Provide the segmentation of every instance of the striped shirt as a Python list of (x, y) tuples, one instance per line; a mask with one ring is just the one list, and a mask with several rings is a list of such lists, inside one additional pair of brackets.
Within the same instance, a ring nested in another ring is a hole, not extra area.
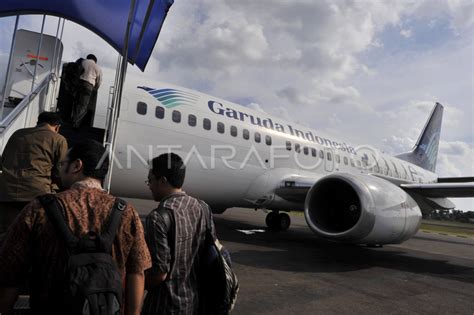
[[(167, 279), (158, 286), (147, 293), (143, 308), (142, 314), (197, 314), (199, 302), (198, 296), (197, 263), (198, 252), (200, 247), (204, 242), (206, 233), (206, 216), (209, 211), (204, 211), (199, 200), (182, 192), (170, 195), (161, 201), (158, 208), (154, 210), (147, 216), (145, 225), (146, 239), (152, 258), (152, 267), (150, 272), (157, 274), (162, 273), (168, 273)], [(166, 226), (162, 216), (157, 212), (161, 208), (166, 208), (173, 217), (175, 231), (174, 244), (169, 243)], [(211, 229), (215, 237), (214, 226), (211, 219)], [(174, 248), (174, 257), (171, 257)]]

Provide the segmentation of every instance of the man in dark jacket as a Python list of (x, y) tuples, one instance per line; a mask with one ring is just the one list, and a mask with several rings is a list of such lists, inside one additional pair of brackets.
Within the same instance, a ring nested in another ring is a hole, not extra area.
[(67, 140), (58, 133), (61, 123), (61, 119), (57, 113), (49, 112), (44, 112), (39, 115), (36, 127), (20, 129), (13, 133), (6, 144), (1, 158), (0, 191), (0, 243), (3, 234), (24, 206), (36, 197), (48, 193), (53, 193), (58, 189), (59, 175), (59, 163), (67, 152)]

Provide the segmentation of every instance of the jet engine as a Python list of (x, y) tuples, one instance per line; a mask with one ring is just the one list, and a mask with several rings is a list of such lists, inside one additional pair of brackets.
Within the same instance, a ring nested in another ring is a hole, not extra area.
[(416, 202), (405, 191), (386, 180), (371, 175), (338, 173), (323, 177), (312, 186), (305, 199), (305, 218), (310, 228), (318, 235), (328, 239), (351, 243), (377, 245), (403, 242), (412, 236), (417, 232), (421, 222), (421, 212)]

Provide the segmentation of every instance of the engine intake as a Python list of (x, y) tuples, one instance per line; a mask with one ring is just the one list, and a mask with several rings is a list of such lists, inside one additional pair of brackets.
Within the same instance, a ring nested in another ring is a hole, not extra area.
[(335, 178), (328, 178), (319, 182), (317, 187), (312, 194), (308, 205), (309, 209), (318, 209), (318, 211), (309, 211), (309, 219), (320, 229), (330, 233), (340, 233), (351, 229), (359, 221), (361, 214), (361, 203), (357, 194), (350, 184)]
[(418, 230), (421, 219), (421, 212), (415, 201), (399, 187), (383, 179), (368, 175), (357, 175), (340, 173), (327, 176), (315, 183), (306, 196), (305, 207), (305, 218), (310, 228), (317, 234), (325, 238), (347, 242), (356, 243), (376, 244), (399, 243), (409, 238)]

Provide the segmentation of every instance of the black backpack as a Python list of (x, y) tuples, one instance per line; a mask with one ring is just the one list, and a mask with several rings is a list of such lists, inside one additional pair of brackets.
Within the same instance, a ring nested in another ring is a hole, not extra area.
[(122, 303), (122, 278), (116, 263), (111, 255), (113, 241), (121, 221), (122, 214), (126, 207), (126, 202), (117, 197), (103, 233), (99, 235), (92, 231), (80, 239), (74, 235), (65, 221), (61, 211), (62, 207), (54, 195), (46, 195), (38, 197), (49, 219), (55, 227), (60, 236), (66, 243), (68, 256), (63, 286), (61, 290), (63, 294), (57, 297), (57, 307), (53, 307), (65, 314), (82, 315), (111, 315), (120, 314)]
[(199, 296), (200, 302), (199, 314), (228, 314), (234, 307), (239, 289), (239, 285), (238, 280), (231, 267), (230, 256), (225, 247), (218, 247), (212, 233), (211, 226), (212, 214), (206, 203), (202, 202), (203, 213), (206, 217), (206, 235), (204, 243), (199, 253), (199, 286), (200, 292)]

